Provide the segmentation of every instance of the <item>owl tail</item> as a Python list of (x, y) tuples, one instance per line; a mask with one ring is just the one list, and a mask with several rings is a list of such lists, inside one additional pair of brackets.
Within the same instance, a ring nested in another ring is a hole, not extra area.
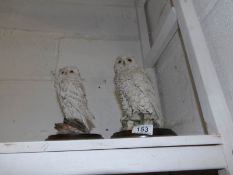
[(85, 126), (86, 125), (82, 123), (79, 119), (75, 118), (64, 118), (64, 123), (78, 129), (80, 131), (84, 133), (88, 133), (89, 131), (89, 129)]
[(93, 122), (94, 117), (92, 113), (88, 111), (87, 111), (85, 119), (85, 123), (88, 128), (89, 131), (94, 128), (95, 128), (95, 126)]
[(162, 114), (161, 113), (158, 109), (158, 107), (156, 111), (155, 109), (156, 122), (155, 120), (156, 125), (160, 128), (163, 128), (164, 127), (164, 123)]

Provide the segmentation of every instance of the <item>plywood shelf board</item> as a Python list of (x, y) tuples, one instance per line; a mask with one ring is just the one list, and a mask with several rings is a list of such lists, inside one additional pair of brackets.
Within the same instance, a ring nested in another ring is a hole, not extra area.
[(175, 136), (165, 137), (143, 138), (135, 138), (113, 139), (108, 139), (90, 140), (68, 141), (51, 141), (29, 142), (20, 142), (0, 143), (0, 154), (21, 153), (30, 153), (47, 152), (75, 151), (100, 150), (123, 149), (145, 148), (158, 147), (171, 147), (188, 146), (192, 145), (192, 146), (215, 145), (221, 145), (222, 143), (221, 138), (216, 135), (201, 135), (199, 136)]

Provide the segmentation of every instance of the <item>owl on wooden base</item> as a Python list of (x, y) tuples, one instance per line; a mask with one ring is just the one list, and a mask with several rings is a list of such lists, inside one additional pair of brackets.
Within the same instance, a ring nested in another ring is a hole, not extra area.
[(121, 120), (122, 128), (121, 130), (131, 130), (134, 126), (146, 124), (152, 124), (156, 128), (163, 127), (163, 120), (162, 116), (159, 111), (158, 104), (156, 104), (156, 98), (154, 89), (152, 84), (150, 80), (142, 68), (138, 66), (134, 58), (123, 56), (125, 57), (118, 57), (115, 62), (114, 67), (115, 75), (114, 79), (115, 83), (116, 93), (119, 99), (123, 113)]
[(94, 117), (93, 115), (88, 108), (88, 107), (85, 90), (82, 81), (78, 68), (70, 66), (71, 67), (64, 67), (59, 69), (58, 73), (54, 75), (54, 86), (56, 90), (57, 98), (64, 116), (64, 122), (55, 124), (55, 129), (57, 129), (59, 134), (72, 134), (89, 133), (94, 126), (93, 119), (94, 121)]

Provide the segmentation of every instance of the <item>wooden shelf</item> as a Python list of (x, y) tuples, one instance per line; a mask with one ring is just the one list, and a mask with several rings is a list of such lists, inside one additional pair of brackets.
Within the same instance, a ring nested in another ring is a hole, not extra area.
[(199, 135), (195, 136), (174, 136), (164, 137), (142, 138), (135, 138), (113, 139), (109, 139), (87, 140), (82, 140), (76, 141), (78, 140), (68, 141), (50, 141), (28, 142), (20, 142), (0, 143), (0, 153), (4, 154), (7, 153), (28, 153), (49, 152), (69, 151), (100, 150), (117, 149), (140, 148), (163, 147), (191, 146), (214, 145), (218, 145), (222, 144), (221, 137), (214, 135)]
[(124, 173), (157, 172), (211, 169), (219, 169), (225, 167), (225, 162), (222, 150), (221, 140), (220, 136), (208, 135), (202, 136), (178, 136), (168, 137), (146, 138), (112, 139), (91, 140), (69, 141), (56, 141), (26, 142), (2, 143), (0, 145), (0, 174), (33, 174), (37, 173), (42, 174), (99, 174)]

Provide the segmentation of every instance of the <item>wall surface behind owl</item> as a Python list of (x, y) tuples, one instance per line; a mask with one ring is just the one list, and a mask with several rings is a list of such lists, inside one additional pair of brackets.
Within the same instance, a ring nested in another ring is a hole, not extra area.
[[(187, 67), (184, 63), (185, 59), (181, 46), (180, 37), (176, 34), (162, 55), (157, 66), (157, 75), (160, 87), (160, 96), (164, 114), (166, 118), (167, 125), (173, 128), (179, 133), (201, 133), (203, 132), (202, 128), (197, 120), (202, 117), (195, 111), (198, 111), (195, 98), (190, 81), (187, 79), (188, 71)], [(233, 0), (224, 0), (220, 1), (216, 0), (192, 0), (200, 21), (210, 52), (212, 60), (214, 64), (226, 99), (233, 118), (233, 79), (232, 72), (233, 58), (232, 60), (233, 50), (233, 4)], [(156, 36), (160, 30), (163, 20), (169, 12), (169, 0), (148, 0), (147, 6), (147, 10), (149, 22), (149, 25), (152, 43)], [(213, 120), (208, 129), (209, 133), (216, 133), (216, 127)], [(188, 120), (195, 121), (191, 127), (187, 122)], [(175, 76), (177, 78), (171, 78)], [(186, 92), (190, 91), (190, 93)]]
[(199, 111), (197, 101), (193, 89), (191, 81), (186, 63), (184, 51), (182, 47), (181, 41), (178, 31), (170, 42), (165, 51), (161, 56), (158, 62), (155, 67), (156, 74), (158, 78), (158, 82), (161, 100), (162, 105), (165, 117), (166, 126), (173, 129), (181, 135), (191, 134), (203, 134), (204, 132), (201, 121), (201, 115)]
[[(158, 83), (161, 102), (162, 109), (165, 119), (165, 126), (174, 130), (180, 135), (199, 134), (203, 134), (204, 130), (202, 126), (202, 122), (201, 115), (196, 97), (194, 92), (190, 74), (189, 73), (189, 69), (186, 63), (186, 57), (181, 38), (178, 31), (177, 31), (161, 55), (155, 67), (156, 74)], [(151, 43), (153, 44), (157, 37), (166, 18), (169, 13), (171, 8), (171, 4), (169, 0), (148, 0), (146, 5), (148, 21), (149, 21), (149, 27), (151, 39)]]
[(94, 131), (108, 137), (120, 128), (120, 119), (121, 111), (114, 95), (114, 91), (113, 78), (114, 74), (113, 69), (114, 60), (119, 55), (130, 55), (135, 56), (140, 65), (142, 63), (136, 15), (134, 0), (59, 0), (43, 1), (45, 0), (0, 0), (0, 51), (1, 55), (0, 60), (0, 142), (15, 141), (23, 141), (44, 140), (47, 136), (57, 132), (53, 129), (54, 123), (63, 121), (59, 107), (57, 103), (50, 72), (58, 67), (69, 65), (75, 65), (79, 67), (86, 89), (89, 106), (96, 118), (96, 128)]
[(222, 86), (223, 91), (229, 108), (231, 112), (233, 120), (233, 48), (233, 5), (233, 0), (220, 0), (222, 1), (214, 0), (193, 0), (193, 2), (201, 23), (203, 31), (205, 35), (212, 59), (216, 69), (219, 80)]

